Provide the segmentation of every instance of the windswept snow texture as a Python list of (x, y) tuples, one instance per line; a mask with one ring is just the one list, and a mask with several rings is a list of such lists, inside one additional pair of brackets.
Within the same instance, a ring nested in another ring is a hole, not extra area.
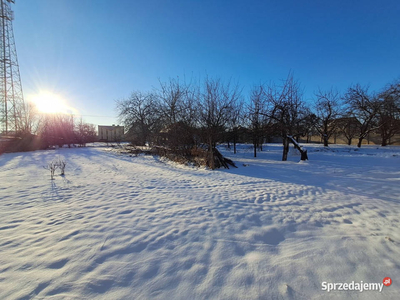
[[(255, 159), (249, 146), (242, 145), (236, 155), (222, 147), (222, 153), (236, 162), (238, 169), (212, 171), (174, 164), (149, 156), (130, 157), (100, 148), (64, 149), (0, 155), (0, 299), (282, 299), (398, 299), (400, 292), (400, 147), (363, 147), (359, 150), (353, 147), (333, 146), (328, 150), (316, 145), (307, 145), (310, 161), (298, 163), (300, 157), (292, 153), (288, 162), (280, 162), (282, 146), (270, 144)], [(384, 277), (391, 277), (394, 283), (380, 293), (375, 291), (322, 291), (321, 282), (360, 282), (381, 283)], [(67, 161), (65, 177), (58, 176), (50, 181), (50, 172), (42, 167), (58, 155)]]

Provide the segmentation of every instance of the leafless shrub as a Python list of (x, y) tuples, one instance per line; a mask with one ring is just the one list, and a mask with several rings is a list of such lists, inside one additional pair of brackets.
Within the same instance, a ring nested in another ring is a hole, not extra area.
[(46, 166), (44, 166), (44, 169), (49, 170), (51, 174), (51, 180), (54, 180), (54, 176), (56, 169), (60, 169), (60, 175), (63, 176), (65, 175), (65, 170), (66, 164), (65, 160), (59, 157), (58, 157), (54, 159)]
[(54, 180), (54, 175), (55, 171), (58, 167), (57, 163), (54, 161), (50, 162), (47, 166), (44, 166), (45, 169), (50, 170), (51, 176), (51, 180)]
[(58, 158), (58, 160), (56, 162), (58, 166), (59, 169), (60, 167), (60, 175), (64, 176), (65, 174), (65, 170), (66, 164), (65, 160), (64, 160), (60, 158)]

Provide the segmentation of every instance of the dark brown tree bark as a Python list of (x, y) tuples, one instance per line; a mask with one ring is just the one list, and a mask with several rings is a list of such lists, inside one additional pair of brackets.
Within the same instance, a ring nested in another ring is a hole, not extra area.
[(290, 140), (293, 144), (296, 149), (301, 153), (301, 160), (303, 161), (308, 160), (308, 157), (307, 150), (305, 150), (292, 138), (294, 137), (288, 136), (288, 140)]
[(286, 137), (284, 137), (283, 140), (283, 150), (282, 161), (287, 161), (289, 149), (289, 139)]

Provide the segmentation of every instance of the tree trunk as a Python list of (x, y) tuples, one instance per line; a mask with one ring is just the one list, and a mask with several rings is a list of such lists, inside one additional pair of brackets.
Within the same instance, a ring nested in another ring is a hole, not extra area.
[(348, 138), (348, 145), (350, 146), (352, 143), (352, 138)]
[(282, 161), (287, 161), (288, 154), (289, 150), (289, 139), (287, 137), (283, 137), (283, 152)]
[(233, 130), (233, 154), (236, 154), (236, 137), (237, 133), (236, 126)]
[(213, 150), (213, 156), (214, 164), (215, 168), (218, 168), (223, 167), (227, 169), (229, 169), (229, 165), (233, 166), (233, 167), (237, 168), (237, 167), (233, 161), (227, 158), (223, 157), (221, 153), (215, 148)]
[(253, 142), (254, 153), (254, 157), (257, 157), (257, 143), (255, 139)]
[(324, 140), (324, 146), (327, 147), (328, 147), (328, 137), (325, 133), (323, 136)]
[(214, 149), (212, 140), (210, 137), (209, 142), (209, 166), (213, 171), (215, 168), (215, 163), (213, 149)]
[(388, 146), (386, 145), (390, 144), (390, 136), (391, 138), (390, 134), (385, 134), (387, 133), (383, 130), (381, 130), (381, 146)]
[(362, 144), (363, 138), (364, 137), (360, 137), (358, 141), (357, 147), (360, 148)]
[(297, 143), (293, 138), (294, 137), (288, 136), (288, 140), (292, 142), (295, 148), (300, 151), (301, 155), (301, 160), (304, 161), (308, 160), (308, 157), (307, 150), (306, 150)]
[(302, 150), (301, 153), (301, 160), (304, 161), (308, 160), (308, 157), (307, 150)]

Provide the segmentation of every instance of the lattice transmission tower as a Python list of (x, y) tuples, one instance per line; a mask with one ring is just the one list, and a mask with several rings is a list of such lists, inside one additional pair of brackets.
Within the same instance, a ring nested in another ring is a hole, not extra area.
[(11, 8), (11, 4), (15, 3), (15, 0), (0, 0), (1, 7), (0, 8), (0, 46), (0, 105), (0, 134), (11, 135), (15, 134), (23, 130), (24, 125), (24, 101), (18, 62), (12, 23), (14, 16), (13, 12)]

